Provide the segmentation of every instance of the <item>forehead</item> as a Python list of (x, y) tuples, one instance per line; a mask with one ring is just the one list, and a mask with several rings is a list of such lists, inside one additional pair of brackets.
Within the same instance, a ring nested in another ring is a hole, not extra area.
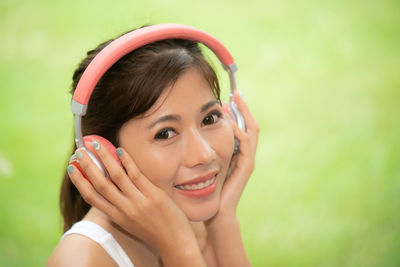
[(202, 74), (196, 69), (192, 68), (183, 73), (174, 84), (165, 90), (164, 91), (154, 105), (145, 113), (143, 118), (158, 116), (167, 113), (186, 113), (190, 111), (198, 111), (204, 103), (216, 98), (214, 95), (213, 90)]

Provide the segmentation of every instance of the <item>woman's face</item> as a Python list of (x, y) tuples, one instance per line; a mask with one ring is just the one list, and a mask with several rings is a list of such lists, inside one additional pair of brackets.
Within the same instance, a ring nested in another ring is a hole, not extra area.
[(234, 146), (234, 138), (232, 129), (228, 120), (225, 116), (208, 83), (198, 71), (192, 68), (185, 72), (172, 87), (167, 88), (152, 108), (141, 117), (133, 119), (124, 124), (119, 133), (119, 143), (128, 152), (144, 175), (154, 184), (167, 193), (192, 221), (202, 221), (211, 218), (218, 211), (221, 192), (233, 152)]

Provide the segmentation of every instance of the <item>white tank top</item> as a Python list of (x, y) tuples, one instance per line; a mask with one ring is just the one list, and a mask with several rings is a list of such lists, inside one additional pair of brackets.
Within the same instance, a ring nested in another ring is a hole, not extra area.
[(88, 221), (83, 220), (76, 223), (66, 232), (64, 234), (61, 239), (62, 239), (68, 235), (73, 234), (79, 234), (87, 237), (91, 239), (101, 245), (105, 250), (120, 267), (134, 267), (134, 266), (125, 252), (110, 233), (109, 233), (104, 229), (95, 223)]

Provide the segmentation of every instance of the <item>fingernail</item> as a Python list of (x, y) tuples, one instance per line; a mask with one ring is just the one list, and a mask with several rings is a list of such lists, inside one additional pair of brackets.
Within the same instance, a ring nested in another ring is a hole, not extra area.
[(100, 145), (95, 139), (92, 143), (92, 145), (95, 150), (99, 150), (100, 149)]
[(238, 91), (239, 96), (243, 99), (244, 97), (243, 98), (243, 93), (240, 91)]
[(122, 156), (123, 152), (122, 152), (121, 148), (117, 148), (116, 151), (119, 156)]
[(72, 165), (68, 165), (67, 170), (68, 173), (71, 174), (73, 173), (73, 166)]
[(79, 148), (75, 153), (75, 154), (78, 159), (82, 159), (83, 157), (83, 155), (81, 151), (80, 150)]

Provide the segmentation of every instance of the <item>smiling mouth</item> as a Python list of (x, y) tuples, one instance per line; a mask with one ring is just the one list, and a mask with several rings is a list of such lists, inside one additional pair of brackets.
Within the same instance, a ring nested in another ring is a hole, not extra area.
[(206, 181), (193, 184), (180, 185), (176, 185), (175, 187), (181, 190), (185, 190), (190, 191), (200, 190), (210, 186), (212, 184), (213, 184), (216, 178), (215, 174), (214, 176), (207, 180)]

